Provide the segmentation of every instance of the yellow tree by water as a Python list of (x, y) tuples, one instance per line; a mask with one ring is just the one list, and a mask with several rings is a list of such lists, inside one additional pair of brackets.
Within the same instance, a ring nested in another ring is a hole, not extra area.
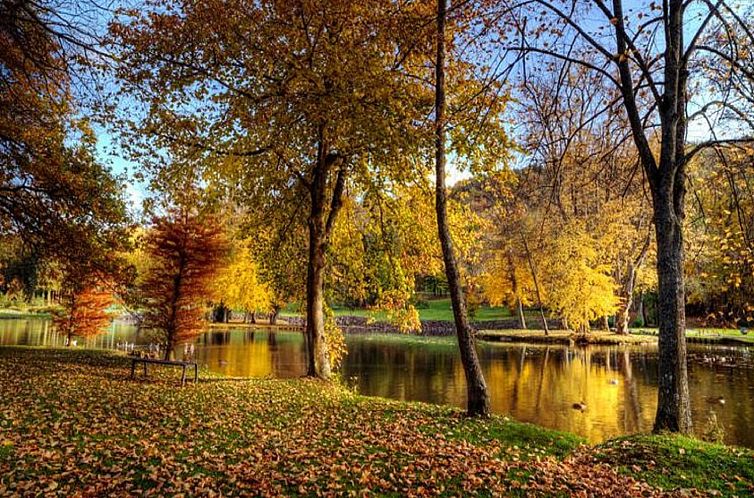
[(600, 262), (595, 240), (579, 220), (563, 225), (558, 236), (553, 238), (549, 246), (549, 251), (541, 261), (543, 279), (548, 290), (547, 297), (547, 305), (563, 319), (565, 325), (570, 329), (585, 332), (589, 330), (591, 322), (614, 313), (617, 309), (619, 302), (616, 291), (616, 285), (610, 275), (610, 266)]
[(242, 310), (247, 318), (254, 324), (256, 320), (256, 313), (270, 311), (272, 297), (269, 287), (259, 279), (258, 266), (249, 247), (248, 243), (242, 241), (234, 250), (228, 265), (222, 270), (216, 282), (217, 294), (230, 309)]

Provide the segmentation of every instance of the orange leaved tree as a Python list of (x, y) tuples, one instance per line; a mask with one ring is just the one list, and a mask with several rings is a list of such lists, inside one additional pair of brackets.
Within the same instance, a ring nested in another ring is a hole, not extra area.
[(185, 209), (168, 212), (167, 216), (155, 217), (146, 241), (147, 251), (152, 261), (142, 286), (145, 303), (144, 327), (160, 333), (165, 347), (165, 359), (170, 359), (177, 344), (197, 336), (202, 330), (206, 317), (205, 303), (211, 301), (212, 279), (220, 268), (228, 248), (227, 241), (220, 224), (212, 216), (204, 216)]
[(84, 284), (69, 286), (61, 293), (62, 312), (56, 314), (53, 319), (58, 331), (66, 336), (66, 344), (70, 345), (73, 336), (84, 337), (92, 337), (100, 333), (110, 321), (111, 317), (106, 310), (114, 301), (112, 293), (106, 289), (106, 286), (93, 282), (88, 282)]

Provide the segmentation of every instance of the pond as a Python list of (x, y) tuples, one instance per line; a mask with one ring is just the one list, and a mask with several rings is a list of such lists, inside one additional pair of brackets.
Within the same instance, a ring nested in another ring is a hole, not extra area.
[[(657, 355), (655, 346), (576, 347), (509, 344), (480, 344), (479, 352), (490, 391), (493, 411), (519, 420), (576, 433), (596, 442), (624, 434), (651, 430), (656, 404)], [(400, 336), (347, 334), (349, 353), (342, 370), (343, 379), (363, 394), (406, 400), (465, 406), (465, 387), (462, 367), (452, 338), (421, 338)], [(754, 432), (748, 428), (754, 421), (754, 353), (745, 348), (689, 345), (689, 371), (694, 423), (698, 431), (703, 431), (712, 413), (725, 430), (726, 442), (754, 448)], [(305, 372), (305, 346), (301, 332), (258, 329), (210, 330), (197, 339), (196, 355), (201, 366), (230, 376), (247, 377), (297, 377)], [(0, 345), (16, 344), (62, 346), (64, 341), (48, 320), (0, 320)], [(149, 342), (148, 336), (137, 336), (134, 326), (115, 324), (101, 335), (78, 345), (99, 348), (115, 348), (119, 341)], [(573, 409), (574, 402), (586, 405), (584, 411)]]

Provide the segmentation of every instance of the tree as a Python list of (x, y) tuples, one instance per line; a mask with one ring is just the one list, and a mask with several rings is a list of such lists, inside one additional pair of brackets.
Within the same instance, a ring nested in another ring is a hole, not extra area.
[(27, 253), (50, 264), (55, 260), (68, 259), (85, 265), (99, 249), (120, 244), (126, 216), (119, 179), (96, 160), (94, 135), (86, 120), (76, 119), (76, 103), (72, 88), (74, 55), (79, 56), (87, 43), (87, 30), (74, 28), (67, 13), (62, 14), (46, 2), (3, 1), (0, 7), (0, 237), (16, 236), (23, 240)]
[(517, 324), (519, 329), (526, 329), (527, 326), (523, 308), (535, 303), (535, 288), (531, 270), (525, 257), (521, 258), (519, 253), (515, 250), (514, 245), (510, 244), (496, 252), (489, 263), (483, 281), (484, 294), (492, 305), (504, 305), (516, 313)]
[[(699, 151), (714, 144), (728, 144), (750, 139), (745, 136), (716, 137), (688, 146), (689, 118), (709, 119), (709, 123), (717, 122), (706, 107), (698, 113), (688, 112), (694, 90), (701, 89), (710, 73), (696, 70), (701, 68), (700, 59), (711, 58), (725, 62), (732, 73), (745, 74), (736, 62), (742, 59), (741, 44), (731, 43), (711, 47), (705, 43), (705, 38), (730, 38), (728, 26), (748, 27), (747, 17), (734, 2), (700, 2), (698, 10), (682, 0), (668, 0), (659, 5), (655, 2), (626, 11), (622, 0), (613, 0), (611, 7), (601, 0), (592, 2), (576, 1), (536, 0), (505, 2), (500, 12), (508, 21), (505, 29), (513, 29), (502, 41), (503, 46), (527, 57), (540, 57), (546, 67), (554, 68), (557, 62), (567, 67), (578, 65), (616, 92), (602, 109), (617, 109), (623, 112), (630, 126), (630, 134), (651, 192), (657, 249), (657, 267), (659, 290), (659, 374), (658, 407), (653, 429), (686, 432), (691, 431), (691, 421), (686, 358), (684, 268), (684, 228), (687, 168), (690, 161)], [(718, 100), (725, 109), (726, 96), (722, 95)], [(652, 144), (656, 139), (659, 151), (655, 153)], [(743, 29), (750, 41), (754, 41), (747, 29)], [(593, 22), (596, 14), (603, 22)]]
[(346, 201), (342, 218), (335, 226), (330, 257), (331, 265), (327, 285), (330, 302), (352, 306), (370, 307), (374, 312), (385, 312), (389, 321), (406, 333), (422, 329), (415, 305), (415, 290), (417, 278), (428, 275), (436, 275), (442, 272), (440, 251), (437, 243), (432, 190), (427, 180), (417, 179), (416, 185), (388, 184), (384, 179), (381, 183)]
[(445, 184), (446, 168), (446, 140), (445, 61), (446, 33), (445, 29), (447, 13), (446, 0), (437, 0), (437, 23), (435, 73), (435, 175), (436, 195), (435, 200), (438, 234), (442, 249), (443, 258), (451, 299), (457, 338), (467, 386), (467, 414), (471, 416), (488, 416), (490, 408), (489, 395), (475, 347), (474, 331), (469, 322), (459, 271), (448, 224), (447, 195)]
[(62, 311), (54, 315), (53, 322), (56, 326), (58, 331), (66, 336), (66, 345), (72, 345), (72, 336), (85, 337), (92, 337), (101, 333), (106, 325), (111, 321), (111, 317), (107, 312), (107, 308), (113, 304), (114, 300), (112, 293), (106, 286), (90, 277), (85, 279), (83, 285), (81, 280), (74, 282), (68, 282), (69, 285), (65, 286), (60, 299)]
[(565, 225), (558, 227), (558, 236), (551, 239), (547, 256), (542, 261), (543, 284), (547, 289), (547, 306), (559, 314), (568, 328), (584, 333), (590, 329), (590, 323), (615, 312), (619, 303), (616, 293), (616, 287), (610, 275), (610, 266), (600, 263), (597, 248), (598, 244), (578, 220)]
[(238, 0), (218, 2), (157, 2), (144, 12), (127, 11), (110, 26), (122, 63), (119, 73), (128, 91), (142, 98), (147, 108), (134, 128), (137, 146), (142, 133), (150, 142), (147, 151), (178, 146), (190, 149), (214, 175), (206, 175), (214, 180), (224, 178), (253, 194), (244, 200), (252, 211), (270, 204), (276, 210), (285, 210), (296, 223), (303, 223), (307, 231), (306, 320), (309, 375), (327, 379), (330, 372), (324, 326), (324, 289), (328, 247), (349, 183), (361, 181), (373, 173), (398, 177), (412, 173), (404, 162), (417, 148), (422, 116), (421, 81), (402, 72), (407, 53), (421, 44), (421, 18), (414, 7), (379, 1), (327, 0), (245, 2)]
[(159, 332), (165, 347), (165, 360), (173, 356), (176, 344), (196, 337), (204, 327), (206, 312), (206, 304), (211, 298), (213, 279), (221, 265), (228, 247), (220, 224), (212, 216), (201, 214), (186, 208), (172, 210), (168, 215), (153, 219), (151, 228), (146, 237), (146, 246), (151, 262), (142, 289), (145, 299), (144, 327)]
[[(637, 172), (638, 154), (630, 138), (630, 126), (622, 114), (611, 109), (602, 111), (605, 101), (613, 97), (610, 88), (604, 88), (588, 69), (576, 65), (555, 71), (548, 67), (540, 73), (530, 69), (523, 83), (516, 114), (521, 125), (527, 166), (521, 170), (528, 191), (524, 194), (529, 210), (540, 211), (541, 225), (564, 223), (581, 220), (589, 233), (594, 235), (599, 262), (610, 266), (620, 300), (616, 314), (616, 329), (618, 333), (628, 333), (628, 312), (631, 307), (637, 274), (641, 269), (651, 242), (651, 210), (644, 176)], [(550, 236), (559, 237), (558, 232), (550, 230)], [(583, 84), (592, 79), (594, 84)]]
[(215, 284), (217, 288), (216, 295), (220, 297), (225, 305), (232, 309), (244, 311), (245, 317), (250, 317), (252, 323), (256, 323), (256, 312), (267, 312), (270, 308), (270, 292), (267, 286), (259, 280), (259, 274), (258, 265), (254, 260), (248, 243), (242, 241), (234, 250), (227, 266), (221, 270), (220, 275)]
[(754, 200), (750, 194), (752, 185), (752, 159), (754, 152), (750, 147), (730, 150), (709, 150), (699, 155), (690, 168), (695, 202), (690, 207), (689, 244), (687, 266), (689, 304), (706, 322), (735, 327), (752, 325), (754, 318), (754, 230), (751, 221), (754, 214)]
[(510, 310), (515, 310), (519, 329), (527, 329), (523, 306), (535, 303), (539, 308), (545, 333), (549, 333), (547, 322), (543, 309), (545, 300), (544, 291), (539, 282), (541, 276), (535, 263), (538, 255), (532, 254), (535, 245), (540, 246), (535, 240), (541, 240), (541, 228), (538, 238), (533, 232), (532, 216), (526, 214), (525, 200), (528, 196), (522, 187), (532, 182), (524, 182), (521, 173), (517, 175), (510, 171), (478, 178), (471, 190), (476, 197), (475, 202), (477, 210), (484, 217), (490, 221), (491, 229), (485, 231), (485, 248), (487, 255), (483, 280), (483, 288), (485, 295), (491, 304), (506, 304)]

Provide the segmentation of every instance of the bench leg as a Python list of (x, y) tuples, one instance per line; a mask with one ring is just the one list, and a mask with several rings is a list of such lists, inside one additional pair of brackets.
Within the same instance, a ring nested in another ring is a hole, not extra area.
[(144, 376), (146, 379), (147, 375), (147, 363), (145, 362), (143, 363), (144, 369)]
[(194, 383), (196, 384), (198, 381), (198, 366), (196, 363), (194, 366)]
[(181, 385), (182, 387), (185, 386), (186, 378), (186, 367), (184, 364), (182, 370)]
[(135, 368), (136, 362), (132, 360), (131, 373), (130, 377), (132, 380), (135, 376)]

